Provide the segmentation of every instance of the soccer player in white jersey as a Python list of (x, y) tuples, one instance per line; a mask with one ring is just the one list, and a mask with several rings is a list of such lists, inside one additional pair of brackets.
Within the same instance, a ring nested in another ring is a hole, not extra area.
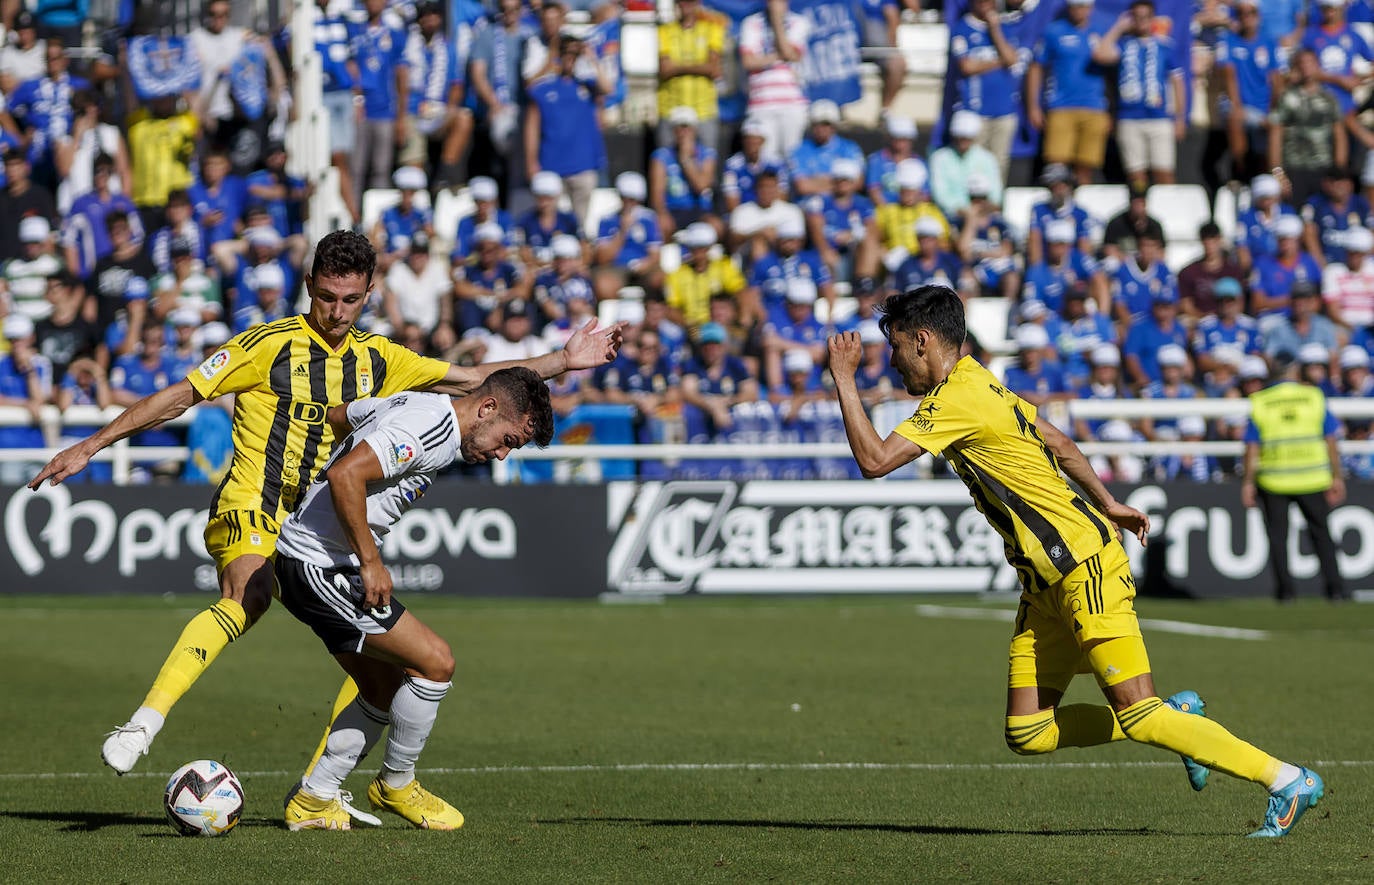
[(327, 416), (338, 437), (347, 436), (299, 506), (281, 526), (275, 570), (284, 607), (314, 631), (358, 686), (359, 696), (335, 718), (322, 755), (285, 807), (288, 829), (350, 829), (349, 814), (338, 799), (343, 781), (390, 724), (381, 770), (367, 791), (372, 807), (394, 812), (421, 829), (458, 829), (465, 820), (458, 810), (419, 785), (414, 768), (436, 719), (439, 703), (448, 691), (455, 666), (450, 646), (392, 596), (392, 579), (380, 556), (381, 538), (430, 486), (437, 471), (453, 462), (486, 463), (532, 441), (543, 447), (553, 438), (553, 418), (547, 387), (537, 374), (523, 367), (495, 371), (472, 394), (456, 400), (441, 394), (411, 392), (383, 398), (361, 400), (331, 408)]

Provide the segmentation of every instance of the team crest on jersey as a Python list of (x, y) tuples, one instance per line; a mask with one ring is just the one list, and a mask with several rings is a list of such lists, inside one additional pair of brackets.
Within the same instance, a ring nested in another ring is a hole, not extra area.
[(395, 445), (392, 454), (394, 464), (398, 467), (407, 463), (414, 458), (414, 450), (410, 445), (402, 443)]
[(358, 392), (361, 397), (370, 393), (372, 388), (372, 381), (370, 371), (364, 368), (359, 371), (358, 386)]
[(199, 371), (206, 380), (212, 379), (230, 362), (230, 353), (226, 350), (219, 350), (203, 362), (199, 367)]

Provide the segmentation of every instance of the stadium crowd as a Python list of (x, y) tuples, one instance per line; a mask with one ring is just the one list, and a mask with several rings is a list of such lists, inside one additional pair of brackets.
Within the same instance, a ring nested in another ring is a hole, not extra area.
[[(881, 146), (867, 153), (843, 131), (841, 107), (811, 96), (805, 74), (810, 18), (772, 0), (734, 25), (700, 0), (677, 0), (673, 17), (658, 24), (657, 124), (646, 164), (613, 174), (606, 136), (626, 98), (619, 1), (358, 3), (322, 3), (312, 40), (323, 64), (324, 104), (345, 212), (359, 226), (367, 190), (394, 189), (399, 197), (365, 230), (379, 250), (376, 296), (360, 325), (428, 354), (471, 363), (532, 356), (554, 348), (597, 313), (631, 323), (619, 362), (551, 382), (559, 416), (618, 406), (639, 441), (843, 440), (843, 429), (824, 368), (827, 335), (857, 329), (866, 348), (859, 380), (872, 407), (904, 398), (874, 312), (886, 293), (932, 282), (1007, 305), (1012, 352), (1004, 383), (1037, 406), (1077, 399), (1233, 397), (1255, 390), (1278, 364), (1294, 361), (1332, 396), (1367, 396), (1374, 348), (1374, 133), (1361, 119), (1359, 62), (1374, 56), (1351, 22), (1374, 20), (1367, 2), (1201, 2), (1182, 44), (1142, 0), (1106, 28), (1092, 24), (1092, 0), (1075, 0), (1031, 42), (1019, 0), (975, 0), (949, 28), (953, 105), (941, 122), (942, 142), (923, 152), (916, 123), (893, 110), (905, 69), (894, 47), (901, 11), (893, 0), (865, 1), (853, 27), (882, 64)], [(81, 50), (82, 29), (25, 9), (13, 17), (0, 58), (1, 405), (127, 404), (184, 376), (236, 332), (297, 312), (310, 245), (302, 230), (312, 186), (286, 172), (285, 130), (293, 112), (289, 27), (259, 33), (233, 24), (229, 0), (209, 0), (197, 29), (173, 34), (146, 3), (95, 53)], [(1233, 241), (1211, 220), (1197, 232), (1203, 255), (1182, 267), (1168, 267), (1163, 225), (1146, 210), (1151, 186), (1177, 182), (1178, 144), (1188, 133), (1188, 80), (1202, 75), (1214, 100), (1204, 173), (1240, 197)], [(1074, 421), (1080, 440), (1239, 439), (1244, 422), (1159, 419)], [(184, 478), (213, 482), (227, 464), (228, 415), (210, 407), (187, 429), (145, 433), (136, 444), (192, 446)], [(1021, 230), (1001, 214), (1021, 119), (1042, 137), (1038, 179), (1050, 192)], [(682, 462), (671, 475), (855, 476), (851, 462)], [(1212, 479), (1234, 468), (1214, 458), (1101, 459), (1103, 476)], [(1099, 178), (1110, 152), (1130, 183), (1129, 205), (1114, 217), (1094, 217), (1074, 196)], [(450, 230), (437, 230), (431, 205), (462, 188), (474, 207)], [(722, 81), (740, 76), (747, 110), (741, 125), (722, 124)], [(38, 425), (0, 427), (0, 448), (53, 445)], [(0, 460), (0, 482), (27, 481), (35, 465)], [(593, 213), (596, 195), (612, 188), (619, 206)], [(1004, 342), (970, 340), (984, 360)]]

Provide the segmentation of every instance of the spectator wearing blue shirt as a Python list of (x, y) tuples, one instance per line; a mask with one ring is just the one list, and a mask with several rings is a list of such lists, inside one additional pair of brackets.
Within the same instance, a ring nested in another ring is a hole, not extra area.
[(551, 245), (552, 267), (533, 280), (532, 299), (547, 321), (552, 322), (565, 318), (568, 314), (568, 304), (575, 299), (581, 299), (590, 305), (597, 303), (592, 282), (583, 270), (583, 246), (576, 237), (562, 234), (554, 237)]
[(1354, 184), (1347, 170), (1332, 166), (1323, 175), (1321, 192), (1312, 196), (1302, 207), (1301, 215), (1306, 225), (1304, 236), (1306, 250), (1319, 264), (1344, 263), (1346, 254), (1344, 235), (1348, 230), (1365, 226), (1370, 214), (1370, 206), (1363, 196), (1354, 193)]
[(355, 87), (360, 83), (361, 74), (355, 57), (351, 23), (345, 15), (330, 13), (331, 0), (315, 0), (318, 8), (313, 34), (315, 50), (320, 59), (324, 107), (329, 120), (331, 163), (338, 171), (340, 195), (354, 224), (361, 218), (356, 185), (352, 176), (352, 157), (355, 146), (359, 102), (355, 104)]
[(1222, 79), (1223, 89), (1219, 109), (1226, 122), (1226, 133), (1231, 155), (1231, 180), (1246, 181), (1268, 169), (1268, 132), (1267, 119), (1280, 78), (1287, 66), (1277, 41), (1266, 35), (1262, 28), (1259, 0), (1238, 0), (1234, 5), (1238, 25), (1237, 30), (1224, 32), (1217, 46), (1214, 67)]
[(287, 174), (286, 169), (287, 154), (284, 142), (273, 140), (264, 149), (263, 168), (252, 173), (244, 180), (248, 198), (266, 208), (278, 233), (285, 237), (301, 234), (303, 229), (303, 204), (309, 193), (306, 180)]
[(916, 123), (909, 118), (893, 115), (886, 119), (887, 145), (867, 157), (865, 184), (866, 191), (875, 206), (899, 202), (900, 190), (897, 175), (898, 164), (908, 160), (920, 165), (924, 178), (928, 180), (928, 170), (923, 159), (915, 156), (914, 149), (918, 131)]
[(668, 121), (674, 141), (670, 146), (656, 148), (649, 158), (649, 204), (658, 215), (659, 224), (664, 236), (670, 236), (697, 221), (716, 221), (711, 212), (713, 205), (713, 186), (716, 178), (717, 154), (715, 148), (698, 140), (696, 111), (683, 105), (669, 112)]
[(379, 262), (379, 267), (385, 271), (403, 247), (407, 247), (417, 232), (423, 231), (427, 236), (433, 236), (433, 218), (431, 210), (417, 204), (416, 194), (428, 190), (428, 178), (424, 170), (417, 166), (402, 166), (393, 173), (392, 181), (399, 193), (399, 201), (382, 212), (372, 232), (372, 240), (381, 242), (385, 268)]
[(136, 239), (143, 239), (143, 230), (136, 208), (128, 196), (110, 191), (110, 180), (114, 170), (114, 159), (106, 154), (98, 154), (94, 162), (93, 178), (94, 188), (76, 199), (62, 224), (61, 240), (64, 247), (67, 267), (83, 278), (92, 271), (97, 261), (108, 255), (112, 249), (105, 223), (106, 215), (113, 211), (120, 211), (128, 214)]
[(70, 61), (63, 46), (59, 42), (50, 40), (45, 45), (46, 76), (20, 84), (8, 98), (7, 110), (24, 132), (28, 141), (28, 156), (35, 180), (55, 189), (58, 182), (55, 151), (71, 132), (73, 120), (72, 100), (75, 93), (90, 88), (89, 82), (83, 78), (72, 76), (69, 72)]
[[(109, 373), (110, 396), (114, 404), (127, 407), (181, 379), (173, 374), (172, 368), (166, 358), (164, 325), (160, 323), (149, 323), (142, 327), (138, 351), (118, 358), (113, 364)], [(178, 446), (184, 443), (184, 435), (175, 429), (164, 428), (145, 431), (134, 436), (131, 441), (136, 446)]]
[(1337, 352), (1344, 342), (1344, 333), (1327, 317), (1321, 314), (1321, 295), (1318, 286), (1303, 283), (1295, 283), (1291, 291), (1289, 313), (1287, 317), (1261, 326), (1264, 336), (1266, 357), (1275, 362), (1296, 359), (1301, 346), (1314, 343), (1324, 347), (1330, 352)]
[(858, 333), (863, 350), (860, 364), (855, 374), (855, 382), (862, 402), (869, 407), (894, 399), (898, 399), (905, 395), (904, 383), (900, 375), (890, 364), (890, 349), (876, 318), (869, 318), (844, 331), (854, 331)]
[(1273, 175), (1262, 174), (1251, 181), (1251, 208), (1240, 213), (1237, 220), (1236, 233), (1236, 248), (1238, 261), (1243, 269), (1248, 271), (1261, 255), (1275, 255), (1279, 249), (1275, 226), (1282, 216), (1298, 216), (1294, 209), (1280, 202), (1281, 185)]
[(989, 198), (990, 184), (981, 175), (973, 175), (967, 183), (971, 203), (962, 218), (957, 221), (957, 251), (964, 264), (972, 269), (973, 276), (984, 294), (1012, 298), (1021, 290), (1022, 277), (1015, 259), (1014, 238), (1009, 226), (996, 206)]
[[(1088, 382), (1077, 389), (1076, 398), (1084, 400), (1113, 400), (1130, 398), (1130, 393), (1121, 384), (1121, 357), (1119, 348), (1114, 344), (1101, 344), (1088, 355), (1091, 375)], [(1079, 440), (1101, 439), (1100, 432), (1109, 419), (1095, 419), (1075, 418), (1074, 423), (1074, 437)]]
[(524, 143), (519, 131), (523, 118), (519, 111), (522, 96), (521, 63), (525, 42), (531, 32), (521, 23), (522, 0), (500, 0), (498, 17), (480, 31), (474, 43), (469, 70), (469, 81), (472, 88), (466, 101), (474, 111), (478, 128), (490, 143), (499, 169), (505, 176), (505, 185), (510, 191), (524, 181), (524, 168), (518, 157)]
[(1018, 353), (1016, 364), (1007, 367), (1004, 376), (1004, 385), (1011, 391), (1039, 408), (1049, 402), (1072, 399), (1072, 394), (1057, 364), (1048, 358), (1052, 343), (1044, 327), (1033, 323), (1025, 323), (1017, 327), (1014, 337)]
[(1332, 371), (1333, 361), (1338, 354), (1320, 343), (1310, 342), (1299, 347), (1297, 359), (1301, 381), (1319, 389), (1329, 398), (1340, 396), (1340, 391), (1332, 380)]
[(778, 177), (780, 190), (786, 195), (788, 189), (787, 168), (783, 162), (765, 157), (763, 149), (766, 143), (766, 128), (757, 120), (747, 117), (740, 127), (741, 150), (727, 159), (722, 170), (721, 193), (723, 207), (727, 215), (743, 203), (755, 202), (757, 196), (755, 182), (758, 176), (766, 170), (771, 172)]
[(662, 278), (659, 257), (663, 241), (655, 213), (644, 205), (647, 195), (647, 182), (639, 172), (625, 172), (616, 177), (615, 186), (621, 201), (621, 210), (600, 220), (594, 247), (595, 264), (598, 269), (596, 279), (598, 298), (603, 300), (612, 299), (623, 286), (660, 286)]
[[(41, 408), (51, 396), (52, 382), (52, 367), (50, 362), (35, 351), (34, 324), (29, 318), (20, 314), (11, 314), (3, 320), (3, 336), (8, 343), (8, 352), (0, 354), (0, 405), (27, 408), (35, 421), (27, 426), (0, 426), (0, 448), (42, 448), (46, 446), (42, 430), (36, 423)], [(15, 486), (27, 483), (42, 466), (38, 463), (6, 460), (0, 462), (0, 482)]]
[(1144, 184), (1152, 176), (1155, 183), (1174, 183), (1177, 143), (1183, 141), (1187, 132), (1187, 104), (1183, 72), (1174, 40), (1154, 33), (1155, 7), (1153, 0), (1133, 0), (1127, 13), (1118, 19), (1093, 50), (1093, 60), (1101, 65), (1117, 65), (1116, 137), (1124, 170), (1131, 181)]
[(198, 262), (204, 263), (210, 254), (203, 229), (195, 219), (193, 205), (188, 191), (179, 189), (169, 192), (167, 205), (164, 213), (166, 224), (153, 233), (147, 244), (147, 251), (158, 272), (167, 273), (172, 269), (171, 245), (175, 241), (180, 240), (190, 245), (191, 253)]
[(1035, 204), (1032, 208), (1026, 243), (1026, 259), (1028, 265), (1038, 264), (1043, 258), (1045, 245), (1044, 234), (1047, 224), (1056, 220), (1070, 221), (1074, 226), (1076, 248), (1086, 254), (1094, 252), (1094, 243), (1103, 225), (1085, 210), (1074, 203), (1074, 176), (1069, 167), (1061, 163), (1052, 163), (1044, 167), (1040, 182), (1050, 190), (1050, 196), (1048, 201)]
[(1295, 215), (1283, 215), (1277, 219), (1273, 228), (1278, 250), (1273, 254), (1262, 254), (1256, 261), (1250, 275), (1251, 313), (1256, 316), (1263, 331), (1286, 316), (1290, 302), (1290, 293), (1300, 285), (1321, 286), (1323, 273), (1322, 268), (1312, 256), (1301, 248), (1300, 238), (1303, 232), (1303, 222)]
[(212, 248), (217, 243), (236, 238), (246, 206), (246, 191), (243, 178), (230, 174), (231, 164), (227, 152), (215, 148), (201, 162), (200, 180), (192, 184), (189, 193), (197, 222), (205, 233), (206, 248)]
[(985, 128), (983, 119), (968, 109), (953, 113), (948, 126), (949, 143), (933, 152), (929, 164), (929, 188), (932, 198), (948, 219), (962, 215), (969, 203), (968, 180), (975, 175), (981, 176), (990, 183), (988, 198), (995, 204), (1002, 203), (1003, 183), (997, 158), (978, 142)]
[(1178, 298), (1176, 292), (1161, 288), (1151, 299), (1148, 316), (1130, 326), (1123, 346), (1124, 362), (1128, 382), (1138, 389), (1143, 391), (1150, 383), (1161, 380), (1160, 363), (1160, 351), (1168, 345), (1175, 345), (1183, 353), (1185, 365), (1188, 340), (1187, 329), (1178, 318)]
[(1016, 35), (1024, 19), (1020, 10), (998, 13), (996, 0), (971, 0), (969, 11), (951, 26), (950, 49), (951, 66), (958, 75), (956, 83), (956, 109), (971, 111), (984, 119), (980, 144), (996, 156), (1003, 181), (1008, 174), (1011, 147), (1019, 122), (1019, 110), (1022, 100), (1022, 83), (1030, 53), (1026, 51), (1024, 60)]
[(531, 191), (535, 200), (535, 206), (516, 221), (516, 234), (520, 244), (519, 254), (524, 265), (531, 269), (541, 268), (550, 264), (552, 258), (551, 247), (554, 237), (559, 234), (579, 235), (578, 221), (572, 214), (559, 209), (558, 203), (563, 191), (563, 184), (557, 173), (545, 170), (536, 174), (531, 181)]
[(1284, 51), (1290, 51), (1299, 44), (1308, 18), (1308, 0), (1264, 0), (1264, 13), (1261, 23), (1261, 34)]
[(407, 36), (405, 29), (393, 25), (393, 18), (386, 15), (388, 0), (363, 0), (367, 19), (354, 27), (352, 49), (359, 73), (359, 80), (353, 85), (352, 94), (361, 98), (362, 118), (357, 123), (351, 170), (359, 206), (364, 188), (386, 188), (392, 168), (397, 145), (403, 143), (408, 126), (409, 66), (405, 53)]
[(782, 317), (770, 319), (764, 329), (765, 365), (765, 379), (771, 392), (781, 392), (786, 389), (783, 364), (786, 355), (794, 351), (804, 352), (814, 366), (825, 357), (827, 327), (816, 319), (814, 309), (819, 294), (815, 280), (798, 276), (785, 280), (784, 313)]
[(1124, 329), (1146, 320), (1155, 302), (1163, 297), (1176, 303), (1180, 299), (1176, 279), (1163, 260), (1163, 244), (1147, 235), (1140, 240), (1137, 253), (1121, 261), (1110, 281), (1114, 318)]
[(777, 239), (772, 250), (768, 251), (751, 265), (748, 277), (749, 291), (757, 295), (765, 321), (780, 324), (787, 322), (787, 298), (791, 281), (795, 279), (806, 280), (832, 307), (836, 297), (831, 272), (815, 250), (804, 249), (806, 233), (804, 224), (794, 219), (784, 219), (776, 229)]
[(400, 163), (426, 165), (430, 146), (437, 145), (439, 149), (437, 177), (441, 187), (457, 182), (455, 167), (459, 162), (471, 136), (473, 121), (471, 111), (463, 106), (466, 56), (461, 56), (445, 30), (443, 5), (437, 0), (427, 0), (416, 5), (416, 20), (409, 33), (406, 49), (410, 81), (407, 111), (413, 130), (400, 153)]
[[(473, 233), (479, 225), (491, 223), (498, 225), (505, 233), (506, 246), (514, 245), (514, 223), (509, 213), (499, 207), (499, 188), (495, 179), (485, 176), (477, 176), (469, 180), (469, 193), (475, 204), (474, 212), (460, 219), (452, 236), (455, 244), (454, 253), (465, 258), (474, 252)], [(439, 231), (440, 236), (449, 236), (448, 231)]]
[[(113, 403), (106, 370), (94, 358), (80, 357), (71, 362), (55, 391), (54, 400), (59, 409), (64, 413), (73, 406), (95, 406), (105, 410)], [(108, 483), (112, 477), (112, 466), (108, 463), (92, 462), (88, 467), (76, 475), (65, 480), (66, 483), (81, 482)], [(63, 422), (63, 436), (59, 438), (58, 445), (63, 448), (75, 444), (101, 428), (97, 426), (79, 426)]]
[(519, 268), (506, 259), (505, 232), (495, 223), (489, 222), (478, 227), (472, 237), (476, 245), (475, 257), (467, 261), (467, 256), (455, 254), (453, 258), (454, 289), (458, 299), (455, 317), (456, 331), (461, 336), (473, 330), (487, 329), (489, 319), (494, 322), (498, 315), (497, 308), (509, 301), (524, 297), (528, 290), (529, 281)]
[(726, 349), (727, 331), (719, 323), (707, 322), (698, 329), (699, 357), (688, 362), (682, 371), (682, 396), (684, 403), (699, 410), (708, 422), (707, 431), (711, 436), (733, 428), (732, 407), (738, 404), (759, 401), (759, 383), (740, 359), (729, 354)]
[[(584, 53), (585, 43), (565, 32), (557, 44), (560, 55), (557, 73), (540, 79), (529, 86), (524, 131), (527, 170), (531, 180), (541, 171), (552, 171), (561, 177), (579, 223), (585, 221), (591, 195), (608, 163), (597, 104), (599, 85), (595, 79), (584, 79), (578, 70), (579, 62)], [(713, 162), (709, 172), (713, 179), (715, 170)]]
[(1060, 321), (1053, 337), (1053, 343), (1059, 354), (1062, 368), (1069, 389), (1077, 389), (1089, 383), (1091, 367), (1088, 357), (1104, 344), (1115, 346), (1118, 340), (1117, 329), (1105, 313), (1089, 310), (1087, 293), (1080, 289), (1072, 289), (1066, 295)]
[(635, 406), (638, 420), (643, 421), (654, 418), (662, 406), (681, 403), (681, 375), (670, 355), (665, 353), (659, 333), (651, 328), (641, 328), (634, 340), (634, 348), (626, 346), (614, 362), (594, 370), (593, 384), (602, 394), (605, 401), (612, 404), (626, 404)]
[(1088, 254), (1075, 248), (1073, 223), (1065, 220), (1056, 220), (1047, 225), (1045, 259), (1027, 270), (1022, 294), (1023, 298), (1043, 301), (1052, 311), (1061, 312), (1069, 292), (1079, 291), (1096, 302), (1100, 313), (1110, 315), (1107, 280), (1098, 262)]
[(240, 307), (233, 313), (232, 330), (236, 334), (258, 325), (282, 319), (295, 313), (285, 295), (287, 281), (285, 271), (277, 263), (269, 262), (252, 268), (252, 298), (244, 297), (239, 298)]
[(598, 79), (608, 86), (602, 100), (602, 109), (608, 109), (620, 106), (625, 100), (627, 93), (627, 82), (623, 72), (621, 58), (621, 16), (624, 11), (619, 0), (591, 0), (589, 8), (593, 24), (583, 39), (596, 61), (599, 73)]
[(1374, 53), (1361, 35), (1345, 21), (1346, 0), (1317, 0), (1320, 22), (1310, 23), (1302, 38), (1301, 48), (1311, 50), (1320, 64), (1321, 71), (1317, 76), (1318, 81), (1327, 87), (1336, 98), (1342, 115), (1349, 114), (1355, 107), (1352, 92), (1361, 84), (1361, 77), (1354, 72), (1355, 61), (1374, 62)]
[(1106, 94), (1106, 69), (1093, 60), (1093, 52), (1102, 35), (1090, 25), (1094, 0), (1068, 0), (1065, 16), (1049, 23), (1036, 44), (1025, 82), (1028, 124), (1035, 130), (1043, 133), (1043, 156), (1047, 163), (1062, 163), (1075, 168), (1079, 184), (1091, 184), (1096, 172), (1105, 162), (1107, 137), (1111, 127)]
[(957, 254), (942, 249), (940, 244), (943, 228), (934, 218), (922, 217), (915, 223), (915, 232), (919, 248), (919, 253), (904, 260), (889, 278), (889, 290), (902, 292), (925, 285), (939, 285), (958, 290), (962, 288), (964, 268)]
[(807, 136), (789, 158), (789, 169), (792, 193), (796, 198), (829, 192), (831, 187), (830, 170), (835, 160), (845, 158), (863, 162), (864, 155), (856, 143), (837, 134), (837, 125), (840, 119), (839, 107), (832, 101), (823, 99), (812, 103), (808, 111), (809, 131)]
[(1214, 285), (1213, 292), (1217, 300), (1217, 313), (1201, 317), (1194, 328), (1192, 340), (1192, 349), (1200, 371), (1211, 372), (1217, 365), (1216, 355), (1221, 348), (1229, 348), (1243, 355), (1261, 355), (1264, 348), (1258, 321), (1243, 313), (1242, 288), (1239, 281), (1225, 276)]
[(876, 245), (878, 241), (873, 204), (859, 190), (863, 177), (862, 163), (847, 159), (837, 160), (832, 169), (833, 192), (824, 196), (816, 195), (807, 198), (803, 205), (811, 242), (815, 243), (821, 258), (835, 277), (845, 282), (852, 282), (856, 275), (872, 277), (876, 266)]

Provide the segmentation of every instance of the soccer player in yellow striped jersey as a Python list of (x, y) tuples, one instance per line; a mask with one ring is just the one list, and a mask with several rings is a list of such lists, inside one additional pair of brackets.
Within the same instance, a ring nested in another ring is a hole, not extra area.
[[(615, 358), (621, 327), (599, 328), (594, 324), (578, 331), (561, 351), (530, 360), (466, 368), (422, 357), (384, 338), (359, 331), (354, 326), (368, 299), (376, 262), (375, 252), (365, 237), (343, 230), (320, 240), (306, 284), (310, 295), (309, 313), (252, 328), (229, 341), (180, 382), (139, 401), (94, 435), (57, 454), (29, 485), (36, 489), (45, 479), (57, 483), (84, 469), (92, 455), (115, 441), (163, 423), (201, 400), (236, 393), (233, 427), (234, 456), (228, 474), (213, 495), (205, 542), (219, 573), (222, 598), (187, 624), (135, 715), (106, 739), (101, 757), (121, 775), (146, 753), (170, 709), (227, 645), (243, 633), (270, 606), (273, 587), (272, 562), (278, 528), (331, 455), (335, 438), (325, 416), (330, 408), (355, 399), (421, 389), (461, 396), (476, 388), (493, 370), (524, 364), (547, 379), (571, 369), (593, 368)], [(335, 708), (346, 706), (356, 692), (348, 682)]]
[[(1237, 738), (1203, 714), (1203, 702), (1194, 691), (1184, 691), (1162, 700), (1158, 697), (1133, 604), (1135, 586), (1117, 527), (1129, 530), (1144, 543), (1150, 528), (1148, 516), (1112, 498), (1075, 444), (973, 358), (960, 355), (965, 338), (964, 309), (957, 293), (943, 286), (925, 286), (889, 297), (882, 307), (879, 324), (892, 348), (891, 362), (910, 393), (922, 398), (913, 416), (885, 438), (879, 436), (865, 412), (854, 379), (863, 352), (858, 333), (845, 333), (829, 339), (830, 365), (851, 449), (865, 478), (881, 477), (927, 453), (944, 456), (971, 492), (975, 505), (1004, 540), (1008, 561), (1017, 570), (1023, 590), (1011, 642), (1005, 736), (1010, 749), (1019, 754), (1044, 754), (1063, 747), (1085, 747), (1128, 738), (1181, 754), (1194, 789), (1203, 789), (1210, 769), (1258, 783), (1271, 793), (1264, 824), (1251, 836), (1283, 836), (1325, 792), (1317, 773), (1282, 761)], [(1110, 705), (1059, 704), (1071, 680), (1077, 672), (1092, 672)]]

